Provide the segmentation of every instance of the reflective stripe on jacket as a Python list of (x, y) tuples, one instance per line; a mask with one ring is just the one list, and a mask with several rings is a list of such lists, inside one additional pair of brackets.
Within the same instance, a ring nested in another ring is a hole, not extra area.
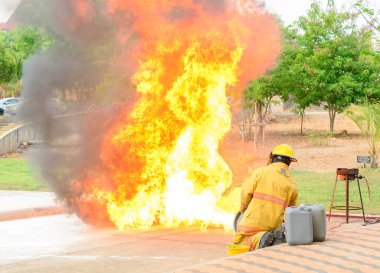
[(289, 206), (297, 206), (298, 191), (296, 185), (290, 175), (288, 165), (279, 162), (273, 163), (265, 167), (257, 169), (248, 180), (243, 183), (241, 195), (241, 210), (244, 211), (243, 217), (238, 226), (238, 234), (254, 234), (261, 231), (267, 231), (276, 229), (281, 227), (285, 209)]

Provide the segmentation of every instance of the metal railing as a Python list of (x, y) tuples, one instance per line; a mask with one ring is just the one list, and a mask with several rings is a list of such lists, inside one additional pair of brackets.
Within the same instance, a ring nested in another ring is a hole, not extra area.
[[(38, 132), (38, 128), (36, 131), (36, 125), (39, 122), (30, 122), (19, 126), (11, 130), (0, 137), (0, 156), (17, 151), (23, 142), (28, 142), (36, 140), (40, 140), (43, 139), (41, 132)], [(63, 115), (53, 117), (53, 119), (58, 119), (63, 122), (63, 121), (70, 122), (70, 118), (74, 118), (83, 117), (90, 113), (88, 112), (81, 112), (77, 113), (74, 113)]]

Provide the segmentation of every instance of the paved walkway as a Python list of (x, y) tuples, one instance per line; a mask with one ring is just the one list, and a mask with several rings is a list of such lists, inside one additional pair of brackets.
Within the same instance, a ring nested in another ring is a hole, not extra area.
[(55, 198), (55, 194), (50, 192), (42, 192), (20, 191), (4, 191), (3, 189), (0, 193), (0, 221), (12, 220), (17, 219), (48, 215), (59, 214), (64, 212), (63, 208), (56, 203)]
[[(233, 272), (278, 272), (282, 273), (299, 272), (380, 272), (380, 224), (376, 224), (364, 226), (362, 220), (350, 220), (349, 224), (344, 224), (344, 218), (333, 218), (328, 224), (327, 241), (320, 243), (316, 243), (306, 246), (289, 246), (285, 244), (230, 257), (226, 257), (227, 253), (226, 245), (229, 241), (232, 235), (219, 233), (201, 233), (189, 230), (182, 234), (181, 231), (174, 230), (164, 238), (159, 237), (160, 242), (147, 242), (143, 248), (139, 238), (145, 238), (145, 234), (136, 233), (132, 236), (136, 243), (132, 249), (127, 233), (118, 233), (115, 229), (110, 230), (113, 239), (114, 233), (120, 236), (126, 236), (128, 242), (119, 249), (117, 253), (126, 253), (126, 264), (135, 264), (136, 270), (131, 272), (140, 272), (140, 262), (130, 263), (131, 255), (137, 253), (142, 257), (153, 245), (158, 247), (151, 253), (165, 253), (170, 258), (172, 248), (178, 250), (174, 252), (178, 257), (178, 251), (185, 246), (190, 249), (185, 256), (193, 259), (187, 263), (180, 259), (175, 264), (176, 272), (187, 273), (195, 273), (216, 272), (220, 273)], [(0, 221), (12, 220), (65, 213), (64, 209), (56, 203), (54, 193), (44, 192), (0, 191)], [(0, 225), (5, 228), (9, 224), (21, 229), (26, 227), (18, 221), (9, 221)], [(48, 221), (41, 226), (46, 228), (47, 223), (52, 222), (52, 227), (48, 229), (54, 230), (54, 222), (48, 217), (35, 218), (35, 221)], [(162, 249), (162, 245), (167, 246), (170, 236), (178, 233), (179, 238), (172, 239), (175, 245)], [(45, 243), (46, 229), (42, 228), (41, 241)], [(80, 225), (85, 230), (84, 235), (93, 229)], [(153, 267), (150, 272), (163, 272)], [(68, 238), (76, 238), (80, 235), (71, 234)], [(208, 243), (211, 239), (213, 243), (211, 250)], [(8, 272), (18, 272), (15, 267)], [(162, 268), (170, 269), (169, 263)], [(33, 262), (33, 266), (39, 267), (41, 265)], [(71, 225), (66, 223), (64, 231)], [(91, 237), (85, 245), (95, 239)], [(93, 232), (103, 232), (94, 228)], [(77, 263), (73, 260), (72, 269)], [(50, 267), (46, 272), (52, 272)], [(60, 232), (58, 238), (62, 237)], [(194, 249), (189, 247), (194, 245)], [(40, 225), (37, 230), (41, 229)]]
[(380, 224), (376, 224), (364, 226), (358, 221), (347, 224), (342, 223), (343, 219), (336, 220), (330, 222), (327, 239), (325, 242), (304, 246), (290, 246), (286, 244), (276, 246), (238, 255), (223, 259), (219, 259), (207, 264), (176, 272), (187, 273), (195, 273), (216, 272), (220, 273), (235, 272), (243, 273), (246, 272), (254, 272), (271, 273), (278, 272), (283, 273), (306, 272), (380, 272)]

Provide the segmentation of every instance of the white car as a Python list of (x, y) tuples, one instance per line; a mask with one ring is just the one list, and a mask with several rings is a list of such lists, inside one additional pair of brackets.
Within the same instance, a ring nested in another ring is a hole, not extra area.
[(14, 116), (18, 114), (21, 109), (21, 108), (28, 107), (30, 112), (32, 108), (33, 109), (39, 109), (42, 107), (46, 107), (47, 111), (52, 115), (60, 115), (64, 114), (67, 110), (67, 108), (65, 104), (60, 100), (56, 98), (48, 98), (44, 100), (37, 101), (36, 99), (23, 99), (19, 98), (19, 103), (10, 105), (7, 110), (7, 113)]
[(10, 114), (9, 113), (10, 109), (13, 108), (17, 107), (17, 106), (21, 101), (21, 99), (19, 98), (2, 98), (4, 99), (0, 99), (0, 115)]

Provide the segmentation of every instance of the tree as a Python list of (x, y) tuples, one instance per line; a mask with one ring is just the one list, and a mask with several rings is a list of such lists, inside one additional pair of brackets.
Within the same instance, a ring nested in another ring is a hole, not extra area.
[(245, 106), (249, 108), (253, 108), (257, 117), (257, 122), (262, 123), (266, 116), (269, 109), (269, 106), (274, 96), (278, 95), (277, 91), (273, 85), (273, 80), (271, 75), (264, 75), (258, 79), (250, 82), (244, 93)]
[(37, 29), (31, 26), (26, 26), (7, 31), (0, 31), (0, 82), (6, 91), (18, 92), (21, 85), (22, 69), (23, 62), (38, 49), (42, 49), (48, 47), (52, 42), (45, 33), (43, 29)]
[(348, 117), (353, 120), (362, 133), (366, 138), (368, 142), (369, 148), (369, 153), (372, 159), (371, 166), (375, 168), (378, 166), (378, 159), (380, 151), (380, 104), (378, 103), (370, 104), (372, 103), (367, 103), (359, 105), (352, 105), (344, 112)]
[(372, 29), (358, 27), (356, 23), (358, 13), (338, 12), (333, 8), (323, 9), (319, 3), (313, 3), (307, 15), (300, 17), (298, 21), (284, 30), (283, 52), (276, 67), (265, 76), (254, 82), (246, 91), (246, 103), (256, 99), (260, 105), (265, 105), (265, 99), (270, 98), (272, 94), (280, 95), (284, 100), (292, 97), (298, 105), (296, 110), (301, 116), (301, 135), (303, 130), (303, 117), (306, 108), (312, 105), (318, 106), (323, 105), (328, 109), (330, 118), (330, 131), (334, 132), (334, 125), (336, 114), (343, 111), (350, 103), (361, 103), (368, 100), (375, 101), (380, 98), (380, 61), (379, 52), (373, 49), (373, 40), (374, 34)]
[(288, 100), (291, 95), (298, 105), (297, 111), (301, 116), (301, 135), (302, 131), (303, 120), (305, 108), (311, 105), (314, 99), (310, 96), (304, 96), (309, 91), (304, 78), (300, 70), (302, 70), (302, 61), (296, 62), (297, 58), (302, 59), (300, 53), (300, 49), (296, 43), (295, 37), (295, 33), (289, 30), (289, 28), (283, 28), (282, 32), (283, 36), (283, 52), (279, 58), (276, 66), (265, 75), (254, 81), (250, 82), (244, 93), (245, 106), (249, 108), (254, 108), (257, 112), (258, 121), (261, 122), (264, 120), (269, 109), (269, 106), (275, 96), (279, 96), (284, 100)]
[(363, 18), (370, 28), (379, 32), (380, 32), (380, 25), (379, 14), (380, 12), (375, 10), (374, 8), (371, 8), (367, 0), (357, 0), (354, 5), (356, 12)]
[(362, 102), (366, 97), (368, 80), (372, 77), (378, 78), (378, 66), (374, 65), (368, 70), (367, 65), (372, 62), (373, 54), (371, 37), (373, 33), (369, 30), (358, 28), (352, 14), (345, 12), (338, 12), (333, 9), (323, 10), (319, 3), (313, 3), (307, 15), (300, 18), (290, 29), (297, 46), (294, 61), (288, 69), (298, 75), (299, 82), (293, 82), (293, 86), (301, 87), (290, 90), (301, 104), (301, 110), (304, 106), (325, 104), (329, 112), (330, 122), (330, 131), (334, 132), (334, 125), (336, 114), (343, 111), (349, 104)]
[(285, 100), (288, 100), (291, 96), (297, 104), (297, 108), (293, 111), (301, 116), (300, 133), (303, 134), (303, 124), (305, 109), (314, 103), (316, 100), (310, 92), (310, 85), (308, 82), (308, 77), (305, 77), (303, 73), (303, 59), (302, 48), (298, 46), (296, 38), (297, 37), (296, 33), (289, 28), (288, 28), (283, 31), (284, 37), (283, 53), (276, 68), (272, 73), (273, 79), (276, 79), (274, 84), (280, 96)]
[(11, 60), (6, 52), (6, 51), (5, 47), (1, 44), (0, 45), (0, 84), (3, 83), (9, 82), (12, 80), (14, 68)]
[(260, 135), (261, 141), (263, 144), (264, 139), (263, 135), (264, 131), (264, 122), (267, 114), (269, 110), (269, 107), (275, 96), (281, 95), (278, 87), (276, 69), (263, 76), (254, 81), (251, 81), (247, 87), (244, 92), (244, 103), (246, 108), (253, 110), (254, 116), (253, 117), (256, 129), (255, 130), (254, 145), (256, 148), (256, 142)]

